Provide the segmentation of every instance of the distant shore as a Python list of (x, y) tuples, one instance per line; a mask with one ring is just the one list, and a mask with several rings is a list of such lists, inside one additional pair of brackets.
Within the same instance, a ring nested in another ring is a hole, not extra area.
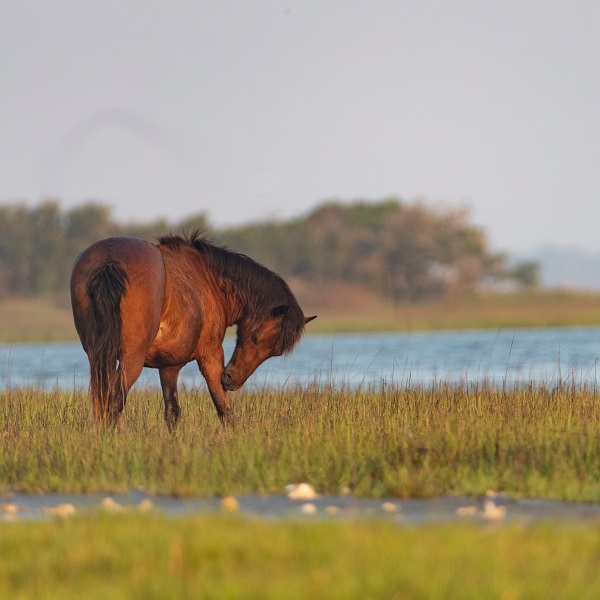
[[(319, 310), (318, 302), (312, 302), (311, 314), (318, 313), (318, 318), (307, 327), (307, 333), (331, 333), (354, 332), (441, 330), (462, 329), (539, 327), (600, 326), (600, 293), (552, 291), (537, 291), (516, 293), (490, 293), (393, 305), (383, 303), (358, 309), (347, 309), (328, 306), (326, 310)], [(0, 343), (67, 341), (78, 340), (68, 302), (43, 298), (13, 298), (0, 301)]]

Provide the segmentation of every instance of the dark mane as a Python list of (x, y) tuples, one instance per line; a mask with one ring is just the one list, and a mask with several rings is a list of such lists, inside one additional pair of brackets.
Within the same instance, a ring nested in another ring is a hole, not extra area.
[(283, 305), (290, 306), (283, 319), (281, 331), (277, 340), (277, 351), (282, 354), (289, 353), (299, 340), (304, 330), (304, 315), (287, 283), (277, 274), (245, 255), (230, 250), (226, 247), (214, 244), (208, 237), (197, 230), (187, 236), (169, 235), (158, 238), (158, 244), (176, 250), (184, 246), (191, 246), (206, 258), (209, 264), (219, 276), (230, 284), (245, 306), (242, 318), (246, 327), (253, 329), (269, 317), (273, 308)]

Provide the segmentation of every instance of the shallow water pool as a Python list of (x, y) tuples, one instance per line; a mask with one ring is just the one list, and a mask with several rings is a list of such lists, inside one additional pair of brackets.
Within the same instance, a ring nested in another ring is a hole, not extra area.
[[(315, 518), (345, 519), (372, 518), (390, 519), (398, 523), (415, 524), (437, 522), (468, 521), (486, 522), (497, 521), (525, 523), (548, 520), (566, 523), (600, 519), (600, 504), (528, 499), (515, 499), (501, 495), (478, 497), (442, 497), (431, 499), (379, 499), (324, 495), (312, 500), (292, 500), (283, 494), (266, 496), (254, 495), (243, 495), (236, 497), (240, 513), (247, 516), (269, 519), (298, 518), (308, 519)], [(221, 498), (178, 498), (148, 494), (139, 490), (123, 494), (10, 494), (0, 495), (0, 520), (35, 520), (57, 518), (57, 507), (72, 505), (71, 513), (82, 514), (106, 511), (152, 511), (172, 517), (223, 512)]]

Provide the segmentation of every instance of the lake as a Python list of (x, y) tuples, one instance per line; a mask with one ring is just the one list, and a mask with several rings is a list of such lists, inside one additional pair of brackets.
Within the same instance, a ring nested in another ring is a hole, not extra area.
[[(522, 383), (545, 383), (551, 386), (563, 381), (596, 385), (598, 360), (600, 356), (600, 327), (579, 327), (571, 328), (479, 330), (434, 332), (306, 335), (291, 356), (270, 359), (261, 366), (245, 386), (334, 385), (354, 388), (370, 385), (428, 385), (442, 381), (480, 384), (485, 381), (495, 385)], [(88, 367), (87, 358), (79, 343), (36, 343), (32, 344), (0, 344), (0, 387), (33, 387), (45, 389), (70, 389), (88, 386)], [(182, 371), (179, 381), (189, 388), (205, 385), (195, 363), (190, 363)], [(136, 386), (159, 387), (158, 372), (152, 369), (145, 369)], [(234, 339), (225, 339), (225, 356), (230, 357), (234, 346)]]

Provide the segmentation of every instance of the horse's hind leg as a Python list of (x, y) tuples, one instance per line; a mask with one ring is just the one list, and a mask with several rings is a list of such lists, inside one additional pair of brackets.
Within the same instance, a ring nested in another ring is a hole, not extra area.
[(165, 407), (164, 412), (165, 421), (170, 431), (174, 431), (180, 416), (180, 407), (178, 401), (178, 392), (177, 388), (178, 376), (182, 366), (172, 366), (159, 369), (160, 380), (162, 389)]
[(140, 375), (144, 365), (144, 354), (130, 355), (124, 356), (120, 362), (112, 394), (111, 395), (108, 408), (108, 419), (109, 423), (116, 423), (125, 405), (128, 392)]

